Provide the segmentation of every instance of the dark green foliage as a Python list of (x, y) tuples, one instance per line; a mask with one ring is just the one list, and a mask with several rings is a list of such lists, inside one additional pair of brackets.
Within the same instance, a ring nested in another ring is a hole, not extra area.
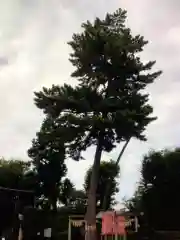
[(7, 160), (1, 159), (0, 162), (0, 187), (16, 189), (23, 190), (30, 190), (34, 191), (37, 181), (37, 176), (35, 172), (31, 169), (31, 164), (32, 163), (18, 160)]
[[(116, 165), (114, 161), (113, 162), (112, 160), (108, 162), (102, 161), (100, 167), (99, 172), (99, 176), (97, 189), (96, 194), (96, 202), (98, 203), (97, 207), (99, 210), (103, 209), (103, 205), (104, 197), (106, 193), (106, 189), (108, 184), (110, 184), (111, 187), (108, 194), (106, 203), (107, 203), (106, 209), (104, 210), (111, 209), (116, 202), (115, 201), (115, 195), (119, 190), (118, 185), (118, 179), (120, 170), (119, 166)], [(85, 178), (85, 179), (84, 187), (86, 191), (87, 193), (90, 185), (90, 180), (92, 172), (92, 167), (90, 167), (87, 172)]]
[[(15, 206), (16, 202), (15, 197), (18, 196), (20, 200), (21, 204), (21, 207), (29, 206), (33, 204), (34, 200), (34, 195), (33, 193), (25, 192), (17, 192), (16, 190), (26, 190), (35, 191), (37, 183), (37, 177), (35, 173), (31, 170), (31, 166), (30, 162), (25, 162), (17, 160), (9, 160), (9, 161), (2, 159), (1, 158), (0, 163), (0, 218), (0, 233), (10, 227), (12, 227), (12, 223), (14, 219), (15, 215)], [(15, 191), (10, 190), (14, 188)]]
[(74, 189), (73, 193), (72, 191), (71, 204), (72, 206), (77, 209), (83, 209), (85, 210), (87, 206), (87, 194), (84, 192), (86, 191)]
[(73, 34), (73, 40), (69, 43), (73, 50), (70, 60), (77, 70), (71, 75), (79, 80), (79, 85), (74, 88), (68, 85), (61, 86), (53, 86), (49, 89), (45, 88), (41, 91), (35, 94), (35, 102), (38, 107), (44, 110), (45, 114), (52, 116), (56, 122), (56, 126), (59, 126), (59, 134), (64, 134), (64, 132), (68, 132), (66, 140), (70, 143), (70, 152), (72, 157), (79, 159), (81, 150), (84, 150), (91, 145), (97, 143), (99, 136), (103, 134), (102, 146), (105, 151), (109, 151), (114, 147), (116, 142), (124, 141), (130, 136), (145, 140), (144, 132), (145, 128), (154, 118), (149, 116), (152, 112), (152, 107), (147, 103), (149, 95), (142, 92), (148, 84), (153, 82), (155, 78), (159, 76), (161, 72), (147, 73), (151, 69), (155, 62), (150, 62), (143, 64), (140, 60), (138, 53), (142, 51), (144, 46), (147, 42), (139, 35), (132, 37), (130, 29), (125, 27), (126, 12), (120, 9), (113, 14), (107, 14), (105, 20), (96, 19), (93, 24), (89, 22), (82, 25), (84, 31), (80, 34)]
[(32, 142), (32, 147), (28, 151), (28, 155), (32, 158), (32, 162), (38, 175), (39, 197), (47, 198), (51, 206), (56, 210), (56, 206), (60, 191), (60, 187), (62, 183), (62, 178), (66, 175), (67, 169), (65, 163), (64, 164), (65, 158), (65, 154), (64, 143), (58, 138), (54, 134), (55, 130), (55, 126), (53, 120), (47, 117), (43, 123), (40, 131), (36, 134), (36, 138)]
[(86, 207), (87, 196), (85, 192), (82, 190), (77, 190), (73, 185), (69, 179), (64, 179), (63, 183), (61, 187), (60, 194), (60, 199), (59, 197), (60, 202), (64, 204), (67, 207), (74, 209), (78, 212), (78, 209), (80, 212), (85, 211)]
[(75, 190), (73, 185), (71, 181), (67, 178), (65, 179), (64, 179), (61, 186), (60, 191), (59, 199), (61, 203), (62, 203), (66, 206), (68, 206), (70, 203), (72, 196), (72, 195)]
[(178, 147), (177, 149), (160, 151), (155, 152), (153, 151), (144, 157), (142, 165), (142, 172), (141, 170), (142, 177), (139, 188), (135, 194), (134, 198), (130, 202), (130, 207), (135, 210), (144, 212), (144, 218), (147, 223), (149, 227), (158, 230), (179, 230), (179, 220), (180, 210), (179, 206), (180, 200), (180, 195), (178, 191), (180, 187), (180, 150)]

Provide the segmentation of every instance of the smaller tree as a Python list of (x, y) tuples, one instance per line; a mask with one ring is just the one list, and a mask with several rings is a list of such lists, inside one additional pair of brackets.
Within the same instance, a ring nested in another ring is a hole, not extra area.
[(80, 208), (80, 207), (85, 209), (86, 207), (87, 200), (87, 196), (85, 192), (83, 190), (79, 190), (75, 189), (74, 190), (72, 193), (71, 203), (75, 206), (73, 207), (79, 208)]
[(53, 119), (47, 117), (44, 121), (39, 132), (36, 135), (36, 139), (33, 139), (32, 143), (32, 147), (28, 151), (28, 155), (32, 158), (32, 162), (36, 171), (38, 175), (38, 181), (40, 193), (39, 195), (45, 199), (47, 198), (51, 207), (56, 211), (57, 209), (57, 201), (59, 197), (60, 189), (62, 183), (63, 177), (67, 174), (67, 169), (65, 163), (64, 164), (65, 158), (65, 152), (64, 143), (61, 139), (57, 138), (55, 133), (56, 131), (56, 127), (54, 123)]
[(60, 189), (59, 199), (61, 203), (62, 203), (66, 206), (68, 206), (70, 204), (73, 192), (74, 192), (74, 186), (72, 182), (67, 178), (65, 178), (62, 183)]
[(144, 218), (149, 228), (160, 230), (176, 230), (176, 231), (180, 229), (178, 222), (180, 211), (179, 204), (180, 200), (180, 196), (178, 190), (180, 187), (180, 149), (178, 148), (173, 150), (153, 151), (149, 152), (143, 159), (141, 173), (141, 178), (138, 189), (135, 193), (134, 197), (129, 201), (129, 206), (132, 210), (140, 212), (144, 212)]
[(0, 185), (1, 187), (14, 189), (21, 190), (35, 190), (36, 182), (36, 174), (31, 168), (31, 163), (28, 161), (24, 162), (26, 161), (14, 160), (15, 159), (10, 160), (0, 159)]
[[(96, 199), (96, 203), (98, 207), (98, 209), (101, 209), (106, 210), (110, 208), (116, 203), (115, 200), (115, 195), (119, 190), (118, 185), (119, 185), (117, 180), (119, 176), (120, 170), (119, 166), (113, 161), (111, 160), (110, 162), (102, 161), (100, 167), (99, 173), (99, 177), (97, 189)], [(87, 193), (90, 185), (90, 180), (92, 172), (92, 167), (90, 167), (87, 172), (85, 178), (85, 180), (84, 187)], [(103, 206), (104, 198), (108, 184), (109, 185), (112, 187), (109, 190), (108, 194), (106, 197), (106, 206)]]
[[(33, 192), (32, 194), (28, 191), (34, 191), (36, 187), (36, 176), (35, 172), (32, 171), (30, 167), (31, 166), (30, 162), (28, 162), (17, 160), (10, 160), (0, 159), (0, 213), (1, 211), (0, 220), (0, 233), (11, 226), (14, 219), (15, 211), (15, 206), (17, 207), (20, 202), (22, 207), (33, 204), (34, 196)], [(18, 194), (20, 201), (16, 201), (15, 198)], [(21, 190), (25, 190), (23, 192), (19, 191)]]

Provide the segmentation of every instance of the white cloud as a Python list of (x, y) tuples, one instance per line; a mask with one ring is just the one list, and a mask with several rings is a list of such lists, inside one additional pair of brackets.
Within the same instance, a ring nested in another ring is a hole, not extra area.
[[(178, 145), (180, 130), (179, 123), (180, 119), (180, 115), (177, 110), (180, 103), (179, 90), (180, 85), (179, 81), (180, 49), (180, 18), (179, 14), (180, 6), (179, 0), (170, 1), (164, 0), (155, 1), (139, 0), (134, 2), (130, 0), (111, 0), (113, 1), (103, 0), (96, 1), (88, 0), (79, 0), (75, 1), (71, 0), (53, 0), (49, 1), (39, 0), (17, 0), (15, 1), (9, 0), (0, 1), (0, 59), (8, 59), (8, 65), (1, 63), (0, 70), (0, 107), (1, 111), (0, 124), (0, 155), (7, 158), (12, 157), (27, 158), (26, 151), (30, 145), (33, 138), (41, 123), (42, 118), (42, 114), (33, 104), (33, 91), (39, 89), (44, 85), (49, 86), (53, 83), (58, 84), (62, 84), (65, 80), (74, 85), (75, 81), (69, 78), (73, 68), (68, 60), (70, 50), (66, 42), (70, 40), (73, 32), (79, 31), (81, 23), (88, 19), (92, 20), (96, 16), (103, 17), (106, 12), (113, 11), (119, 7), (127, 8), (128, 12), (128, 25), (132, 28), (134, 33), (142, 33), (150, 42), (142, 56), (146, 60), (157, 60), (156, 67), (163, 70), (163, 74), (160, 79), (149, 88), (151, 95), (151, 101), (155, 109), (155, 115), (158, 115), (158, 120), (149, 126), (147, 133), (148, 137), (148, 143), (141, 143), (134, 141), (130, 144), (122, 160), (121, 167), (121, 197), (132, 194), (139, 175), (140, 162), (142, 155), (147, 152), (149, 148), (160, 148)], [(86, 154), (87, 162), (76, 163), (68, 160), (69, 174), (77, 185), (80, 188), (84, 177), (84, 172), (92, 162), (93, 154), (93, 149), (89, 149)], [(117, 149), (109, 155), (109, 157), (117, 158)], [(108, 158), (107, 154), (104, 158)]]

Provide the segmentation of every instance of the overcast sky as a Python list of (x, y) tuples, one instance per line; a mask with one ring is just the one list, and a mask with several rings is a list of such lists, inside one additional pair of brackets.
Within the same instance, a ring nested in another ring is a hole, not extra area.
[[(0, 0), (0, 7), (0, 124), (0, 155), (6, 158), (15, 158), (28, 159), (26, 152), (31, 145), (31, 141), (40, 126), (43, 116), (40, 110), (35, 107), (33, 103), (33, 91), (40, 90), (42, 86), (50, 86), (53, 84), (62, 84), (66, 82), (74, 84), (74, 80), (70, 78), (72, 67), (68, 60), (70, 50), (66, 43), (70, 40), (73, 32), (79, 32), (81, 23), (87, 19), (92, 20), (95, 16), (103, 17), (107, 11), (111, 12), (120, 7), (127, 9), (128, 13), (128, 20), (127, 24), (131, 27), (133, 32), (143, 34), (150, 44), (145, 48), (143, 55), (143, 60), (157, 60), (156, 69), (164, 70), (162, 76), (149, 89), (151, 96), (151, 102), (154, 107), (154, 114), (158, 116), (158, 120), (149, 126), (147, 133), (148, 139), (147, 143), (141, 143), (137, 141), (131, 142), (121, 162), (121, 190), (118, 196), (118, 199), (131, 196), (135, 188), (139, 175), (140, 164), (143, 154), (152, 148), (157, 149), (178, 146), (180, 138), (180, 94), (179, 96), (180, 84), (179, 80), (180, 72), (180, 0), (82, 0)], [(77, 187), (81, 187), (83, 180), (85, 171), (92, 162), (94, 150), (90, 149), (85, 155), (87, 160), (79, 163), (68, 160), (69, 175), (75, 183)], [(107, 156), (105, 154), (104, 159), (112, 158), (116, 159), (118, 153), (118, 149)]]

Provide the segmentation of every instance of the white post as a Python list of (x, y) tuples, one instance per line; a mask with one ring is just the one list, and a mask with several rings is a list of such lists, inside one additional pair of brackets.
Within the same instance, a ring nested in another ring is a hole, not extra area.
[(68, 231), (68, 240), (71, 240), (71, 218), (69, 217)]
[(19, 231), (18, 236), (18, 240), (22, 240), (23, 238), (23, 233), (21, 225), (23, 220), (23, 215), (22, 214), (18, 214), (18, 217), (20, 221)]
[(51, 235), (52, 229), (51, 228), (48, 228), (44, 229), (44, 237), (47, 239), (51, 239)]
[(23, 239), (23, 235), (21, 225), (19, 229), (18, 240), (22, 240)]
[(138, 219), (135, 215), (135, 231), (138, 232)]

